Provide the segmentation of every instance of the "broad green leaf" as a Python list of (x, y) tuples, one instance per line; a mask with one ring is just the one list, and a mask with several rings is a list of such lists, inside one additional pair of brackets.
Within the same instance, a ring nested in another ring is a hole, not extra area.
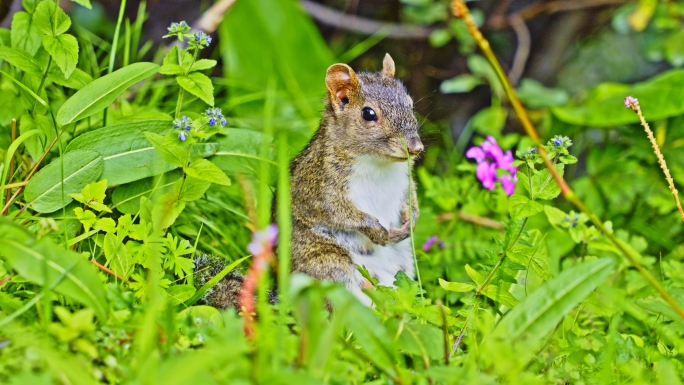
[(93, 81), (92, 77), (83, 71), (77, 68), (72, 72), (68, 79), (64, 75), (59, 68), (53, 66), (50, 71), (48, 75), (48, 80), (68, 88), (79, 90), (89, 83)]
[(25, 72), (41, 75), (43, 70), (39, 62), (30, 55), (30, 54), (23, 50), (0, 46), (0, 60), (4, 60), (15, 66)]
[(516, 348), (525, 350), (534, 349), (535, 345), (554, 329), (561, 320), (567, 314), (593, 291), (597, 285), (605, 279), (613, 270), (613, 260), (608, 258), (584, 262), (562, 272), (555, 278), (547, 282), (537, 290), (526, 297), (524, 301), (504, 315), (502, 319), (488, 338), (519, 344)]
[[(157, 177), (151, 177), (140, 180), (117, 187), (112, 194), (112, 203), (115, 208), (121, 212), (134, 215), (137, 214), (140, 207), (140, 199), (143, 195), (153, 200), (165, 193), (171, 192), (174, 184), (182, 175), (181, 170), (176, 170)], [(161, 181), (157, 178), (163, 178)]]
[(230, 186), (231, 182), (224, 172), (211, 162), (205, 159), (199, 159), (192, 162), (185, 170), (187, 175), (195, 178), (226, 186)]
[(63, 126), (72, 122), (85, 118), (101, 111), (107, 107), (122, 93), (132, 85), (156, 73), (159, 66), (153, 63), (139, 62), (127, 66), (93, 81), (77, 92), (64, 103), (58, 112), (56, 118), (59, 125)]
[(218, 64), (216, 60), (208, 59), (199, 59), (201, 60), (196, 60), (192, 65), (190, 69), (191, 72), (194, 71), (206, 70), (214, 67)]
[(154, 133), (146, 132), (145, 135), (155, 149), (163, 158), (167, 162), (177, 167), (184, 167), (186, 163), (186, 156), (187, 150), (179, 144), (170, 141), (168, 136), (162, 136)]
[(640, 122), (637, 114), (630, 109), (624, 107), (624, 98), (629, 95), (638, 99), (642, 110), (650, 121), (656, 121), (684, 114), (684, 104), (680, 103), (684, 96), (684, 69), (677, 69), (664, 72), (645, 81), (631, 85), (611, 83), (603, 83), (592, 90), (580, 104), (569, 104), (564, 106), (554, 107), (550, 110), (559, 120), (576, 125), (596, 127), (607, 127)]
[(151, 218), (154, 230), (162, 230), (167, 228), (173, 224), (185, 207), (185, 201), (179, 201), (177, 195), (170, 193), (161, 195), (155, 202), (151, 210)]
[(162, 65), (159, 70), (160, 73), (167, 75), (179, 75), (183, 74), (187, 70), (189, 70), (192, 61), (192, 57), (187, 51), (183, 50), (181, 56), (182, 63), (179, 63), (178, 58), (178, 46), (174, 45), (167, 53), (164, 58)]
[(497, 285), (490, 284), (481, 292), (486, 296), (497, 302), (498, 302), (510, 308), (515, 307), (518, 303), (518, 301), (511, 293)]
[(443, 81), (440, 86), (440, 92), (447, 94), (450, 93), (464, 93), (469, 92), (477, 86), (485, 83), (481, 79), (470, 74), (464, 74), (455, 77), (451, 79)]
[(466, 272), (471, 279), (475, 282), (477, 286), (481, 286), (484, 282), (486, 278), (486, 277), (481, 274), (475, 270), (467, 264), (466, 263), (465, 268)]
[(22, 3), (21, 1), (23, 7), (28, 13), (32, 14), (35, 12), (37, 5), (43, 0), (22, 0)]
[[(561, 192), (560, 188), (553, 177), (547, 169), (546, 169), (532, 173), (531, 193), (535, 199), (551, 200), (559, 196)], [(519, 179), (519, 183), (530, 193), (530, 180), (526, 172), (519, 172), (517, 175)], [(564, 164), (556, 164), (555, 167), (560, 176), (564, 176)]]
[(30, 156), (35, 160), (39, 159), (44, 152), (46, 141), (47, 143), (46, 137), (50, 140), (54, 137), (54, 133), (50, 124), (46, 117), (39, 115), (38, 114), (34, 120), (29, 114), (24, 114), (19, 121), (19, 131), (21, 135), (32, 130), (38, 129), (44, 132), (44, 134), (28, 138), (24, 143), (25, 146), (28, 151)]
[(526, 218), (538, 213), (543, 210), (543, 205), (537, 202), (531, 200), (525, 196), (518, 194), (513, 194), (509, 199), (509, 210), (512, 219), (517, 220)]
[(261, 158), (259, 152), (263, 137), (261, 133), (253, 130), (245, 129), (226, 129), (226, 137), (219, 138), (220, 150), (209, 159), (222, 170), (231, 174), (240, 173), (249, 173), (256, 174), (262, 161), (268, 163), (275, 165), (273, 161), (273, 152), (270, 153), (268, 159)]
[(54, 288), (55, 292), (64, 295), (92, 308), (97, 316), (102, 320), (106, 319), (109, 308), (104, 286), (95, 267), (80, 254), (62, 248), (56, 245), (47, 237), (38, 240), (30, 233), (17, 224), (5, 218), (0, 218), (0, 255), (24, 278), (39, 285), (49, 285), (70, 268), (72, 269), (61, 282)]
[(58, 6), (55, 14), (55, 1), (42, 1), (37, 6), (33, 15), (33, 21), (38, 29), (45, 35), (48, 35), (52, 37), (56, 37), (67, 31), (71, 25), (71, 21), (68, 15)]
[(19, 49), (27, 52), (31, 55), (35, 55), (42, 45), (42, 35), (34, 23), (30, 14), (25, 12), (18, 12), (13, 15), (11, 30), (11, 47), (15, 49)]
[(177, 82), (183, 89), (196, 96), (211, 106), (214, 106), (213, 85), (210, 79), (202, 73), (195, 72), (189, 74), (186, 76), (180, 76), (176, 77)]
[(184, 182), (182, 178), (177, 181), (176, 182), (173, 187), (174, 194), (176, 194), (179, 198), (179, 200), (187, 202), (191, 201), (196, 200), (202, 197), (206, 191), (211, 185), (211, 182), (204, 180), (195, 178), (191, 176), (187, 176), (184, 180)]
[[(177, 167), (166, 162), (150, 143), (145, 135), (147, 133), (162, 135), (171, 130), (172, 122), (164, 120), (138, 120), (101, 128), (76, 137), (67, 147), (65, 153), (79, 149), (87, 149), (96, 151), (104, 155), (104, 168), (101, 178), (108, 180), (109, 186), (124, 184), (156, 175), (162, 174)], [(211, 156), (219, 150), (219, 143), (206, 142), (194, 144), (191, 149), (191, 159)]]
[(65, 194), (77, 193), (89, 183), (97, 180), (103, 170), (103, 156), (97, 152), (86, 150), (77, 150), (65, 154), (63, 159), (64, 167), (64, 194), (62, 198), (61, 159), (56, 159), (44, 168), (36, 173), (27, 185), (25, 192), (25, 198), (30, 208), (41, 213), (48, 213), (56, 210), (71, 202), (72, 198)]
[(430, 359), (439, 359), (444, 357), (443, 342), (443, 332), (435, 326), (428, 324), (421, 324), (415, 321), (403, 322), (396, 318), (391, 318), (386, 325), (387, 328), (391, 335), (398, 337), (397, 342), (400, 349), (407, 354), (418, 357), (424, 357)]
[(495, 105), (480, 110), (472, 117), (469, 123), (473, 125), (474, 129), (478, 132), (484, 135), (499, 135), (504, 127), (507, 117), (507, 110), (501, 107)]
[(88, 210), (84, 210), (80, 207), (75, 207), (73, 211), (77, 219), (83, 224), (84, 230), (87, 233), (95, 224), (97, 220), (97, 217), (93, 211)]
[(105, 234), (104, 243), (104, 250), (107, 261), (111, 269), (125, 280), (133, 271), (134, 261), (127, 248), (120, 239), (124, 236), (111, 233)]
[(568, 101), (569, 97), (568, 93), (564, 90), (559, 88), (546, 88), (539, 82), (533, 79), (525, 78), (520, 82), (520, 86), (516, 91), (517, 95), (526, 107), (531, 108), (542, 108), (564, 104)]
[(448, 291), (459, 292), (467, 292), (475, 290), (476, 288), (474, 285), (465, 283), (455, 282), (449, 282), (439, 278), (439, 283), (442, 288)]
[(191, 285), (184, 284), (180, 285), (171, 286), (166, 292), (169, 298), (169, 301), (172, 306), (178, 305), (184, 302), (193, 296), (197, 290)]

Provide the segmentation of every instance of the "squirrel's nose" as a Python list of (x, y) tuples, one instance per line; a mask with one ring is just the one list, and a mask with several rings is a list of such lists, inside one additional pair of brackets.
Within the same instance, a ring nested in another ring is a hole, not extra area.
[(416, 137), (409, 139), (408, 144), (407, 142), (408, 151), (411, 156), (417, 156), (423, 151), (424, 147), (420, 138)]

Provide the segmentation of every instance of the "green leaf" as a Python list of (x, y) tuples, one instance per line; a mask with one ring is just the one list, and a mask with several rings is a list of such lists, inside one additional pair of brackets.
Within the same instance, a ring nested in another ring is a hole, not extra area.
[(35, 160), (39, 159), (43, 153), (47, 142), (53, 139), (55, 135), (52, 124), (46, 116), (38, 115), (33, 118), (29, 114), (25, 114), (20, 118), (19, 127), (20, 134), (23, 134), (37, 128), (43, 132), (39, 137), (32, 137), (25, 140), (24, 144), (29, 153), (30, 156)]
[(544, 87), (541, 83), (532, 79), (526, 78), (521, 80), (520, 86), (516, 91), (517, 95), (526, 107), (534, 109), (566, 104), (569, 98), (568, 94), (564, 89), (548, 88)]
[[(145, 134), (146, 133), (162, 135), (171, 130), (172, 122), (165, 120), (147, 120), (143, 121), (135, 121), (109, 126), (82, 134), (70, 142), (64, 152), (68, 152), (80, 149), (95, 150), (104, 156), (104, 168), (101, 178), (108, 180), (109, 186), (124, 184), (149, 177), (162, 174), (177, 167), (166, 162), (150, 143)], [(212, 155), (218, 151), (219, 143), (205, 142), (194, 144), (191, 149), (191, 160)]]
[(185, 207), (185, 201), (179, 201), (175, 194), (167, 193), (159, 197), (154, 204), (151, 211), (151, 218), (154, 231), (162, 230), (167, 228), (173, 224)]
[(84, 230), (86, 233), (94, 226), (97, 220), (97, 217), (93, 211), (87, 210), (84, 211), (81, 207), (77, 207), (73, 209), (76, 218), (83, 224)]
[(507, 110), (499, 106), (494, 105), (480, 110), (472, 117), (469, 123), (472, 124), (474, 129), (478, 132), (484, 135), (499, 135), (503, 129), (507, 118)]
[(51, 213), (69, 203), (73, 200), (65, 194), (77, 193), (89, 183), (96, 181), (102, 172), (103, 164), (103, 156), (95, 151), (77, 150), (64, 155), (64, 194), (62, 198), (61, 159), (57, 159), (36, 173), (27, 185), (25, 191), (25, 198), (30, 208), (41, 213)]
[(40, 32), (51, 37), (56, 37), (67, 31), (71, 25), (71, 21), (68, 15), (59, 7), (57, 7), (55, 15), (55, 2), (49, 0), (47, 1), (43, 1), (38, 4), (34, 13), (33, 14), (33, 20)]
[(465, 268), (466, 272), (471, 279), (475, 282), (478, 287), (482, 285), (484, 282), (486, 278), (467, 264), (466, 263)]
[[(140, 207), (140, 197), (145, 196), (153, 200), (164, 193), (171, 192), (174, 184), (183, 175), (179, 170), (166, 173), (158, 177), (153, 177), (147, 178), (120, 186), (115, 189), (111, 196), (113, 207), (122, 213), (126, 213), (134, 215), (137, 214)], [(160, 181), (158, 178), (162, 178)]]
[(38, 61), (25, 51), (2, 46), (0, 46), (0, 60), (5, 60), (26, 73), (31, 73), (41, 75), (43, 71), (42, 67)]
[(546, 337), (556, 326), (577, 304), (588, 296), (595, 288), (601, 282), (613, 271), (613, 261), (607, 258), (584, 262), (564, 271), (528, 296), (517, 306), (504, 315), (488, 339), (494, 339), (517, 344), (516, 350), (521, 351), (534, 349), (537, 343)]
[(145, 134), (148, 140), (156, 150), (163, 158), (164, 160), (173, 165), (179, 167), (184, 167), (186, 162), (186, 156), (187, 150), (182, 146), (176, 143), (170, 141), (168, 136), (163, 136), (153, 133), (146, 132)]
[(56, 118), (59, 125), (63, 126), (70, 123), (87, 117), (97, 113), (103, 110), (107, 107), (122, 93), (132, 85), (156, 73), (159, 66), (153, 63), (140, 62), (127, 66), (93, 81), (77, 92), (64, 103), (58, 112)]
[(603, 83), (593, 89), (581, 103), (556, 107), (552, 107), (551, 112), (561, 121), (581, 126), (600, 127), (610, 127), (639, 122), (638, 115), (630, 109), (624, 107), (624, 99), (628, 94), (638, 99), (641, 107), (650, 121), (656, 121), (684, 114), (684, 104), (680, 102), (684, 97), (684, 69), (677, 69), (664, 72), (646, 81), (630, 85), (611, 83)]
[(224, 172), (211, 162), (205, 159), (199, 159), (192, 162), (185, 170), (187, 175), (195, 178), (226, 186), (230, 186), (231, 182)]
[(262, 133), (253, 130), (245, 129), (229, 129), (225, 131), (227, 136), (219, 139), (220, 149), (210, 160), (222, 170), (231, 174), (242, 173), (249, 173), (256, 174), (262, 161), (274, 165), (273, 158), (273, 150), (267, 159), (261, 158), (259, 152), (263, 137)]
[(72, 1), (85, 7), (88, 9), (92, 9), (92, 8), (90, 0), (72, 0)]
[(201, 60), (196, 60), (192, 65), (190, 69), (191, 72), (196, 71), (198, 71), (210, 69), (216, 66), (217, 65), (217, 61), (216, 60), (206, 59), (199, 59)]
[[(174, 193), (179, 197), (179, 200), (187, 202), (196, 200), (202, 197), (206, 191), (211, 186), (211, 182), (204, 180), (198, 179), (190, 176), (187, 176), (183, 184), (183, 178), (181, 178), (174, 183), (173, 189)], [(182, 184), (182, 192), (180, 190)]]
[(105, 196), (105, 191), (107, 187), (107, 179), (100, 180), (102, 181), (90, 183), (81, 189), (80, 193), (68, 194), (72, 198), (88, 206), (97, 211), (103, 211), (111, 213), (112, 211), (105, 205), (103, 203)]
[(53, 290), (57, 293), (64, 295), (92, 308), (102, 321), (106, 320), (109, 307), (104, 286), (95, 267), (91, 264), (82, 255), (62, 248), (56, 245), (47, 236), (37, 241), (33, 235), (20, 226), (5, 218), (0, 218), (0, 252), (3, 258), (24, 278), (39, 285), (48, 285), (73, 266), (66, 276)]
[[(547, 169), (532, 173), (532, 188), (531, 195), (536, 199), (550, 200), (555, 198), (560, 195), (561, 191), (560, 188), (553, 177)], [(530, 183), (527, 173), (521, 172), (517, 174), (517, 175), (522, 186), (530, 193)], [(564, 164), (557, 164), (555, 167), (560, 176), (564, 176)]]
[(162, 66), (159, 71), (161, 73), (167, 75), (180, 75), (184, 73), (189, 68), (192, 61), (192, 57), (187, 51), (183, 50), (181, 54), (182, 63), (178, 63), (178, 46), (174, 45), (166, 54), (163, 60)]
[(455, 77), (451, 79), (443, 81), (440, 86), (440, 92), (445, 94), (452, 93), (464, 93), (469, 92), (477, 86), (485, 83), (479, 78), (469, 74), (464, 74)]
[[(173, 306), (178, 305), (184, 302), (190, 298), (195, 294), (197, 290), (191, 285), (184, 284), (180, 285), (171, 286), (166, 292), (169, 298), (170, 304)], [(192, 264), (192, 260), (190, 263)]]
[(183, 89), (196, 96), (211, 106), (214, 106), (213, 86), (211, 80), (205, 75), (201, 73), (195, 72), (189, 74), (186, 76), (180, 76), (176, 77), (177, 82)]
[(442, 288), (448, 291), (459, 292), (467, 292), (475, 290), (477, 288), (473, 285), (464, 283), (456, 282), (449, 282), (439, 278), (439, 283)]
[(509, 199), (509, 210), (512, 219), (517, 220), (526, 218), (542, 211), (544, 206), (537, 202), (531, 200), (525, 196), (517, 194), (513, 194)]
[(19, 49), (27, 52), (31, 55), (36, 55), (42, 44), (42, 35), (34, 23), (31, 15), (25, 12), (18, 12), (13, 15), (11, 30), (11, 47), (15, 49)]
[(58, 67), (52, 67), (48, 74), (48, 80), (49, 80), (59, 85), (72, 89), (79, 90), (89, 83), (93, 81), (92, 77), (83, 71), (77, 68), (72, 72), (68, 79), (64, 75)]
[(43, 0), (22, 0), (22, 5), (25, 10), (29, 13), (33, 14), (35, 12), (37, 5)]
[(497, 285), (490, 284), (481, 292), (486, 296), (497, 302), (498, 302), (510, 308), (515, 307), (518, 303), (518, 301), (511, 293)]
[(121, 276), (125, 280), (133, 272), (134, 262), (132, 257), (120, 238), (123, 238), (123, 235), (111, 233), (105, 234), (104, 243), (104, 251), (107, 262), (114, 272)]

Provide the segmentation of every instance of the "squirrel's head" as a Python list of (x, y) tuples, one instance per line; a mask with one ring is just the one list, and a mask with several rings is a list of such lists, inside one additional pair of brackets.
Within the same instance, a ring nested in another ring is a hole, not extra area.
[[(337, 122), (332, 125), (337, 132), (330, 133), (358, 154), (373, 154), (397, 161), (406, 161), (406, 147), (411, 157), (417, 156), (424, 148), (418, 134), (419, 125), (413, 110), (413, 101), (400, 81), (394, 78), (395, 63), (387, 53), (383, 61), (383, 71), (375, 73), (355, 73), (352, 68), (345, 64), (335, 64), (328, 68), (326, 75), (326, 85), (329, 92), (326, 99), (328, 115)], [(405, 149), (402, 139), (407, 143)]]

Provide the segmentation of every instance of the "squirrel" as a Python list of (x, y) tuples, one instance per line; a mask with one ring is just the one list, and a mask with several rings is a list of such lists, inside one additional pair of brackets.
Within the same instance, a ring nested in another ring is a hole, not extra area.
[[(356, 265), (364, 266), (379, 285), (393, 286), (395, 275), (401, 270), (413, 279), (415, 273), (413, 255), (409, 238), (411, 223), (415, 224), (419, 214), (414, 183), (409, 183), (409, 167), (424, 148), (418, 134), (419, 125), (413, 110), (413, 101), (402, 83), (394, 77), (395, 65), (390, 55), (385, 54), (382, 71), (358, 74), (346, 64), (339, 63), (328, 67), (325, 78), (327, 92), (322, 120), (318, 130), (305, 148), (290, 164), (292, 209), (291, 269), (321, 280), (331, 280), (341, 283), (363, 303), (370, 305), (372, 301), (362, 290), (373, 286), (357, 269)], [(203, 302), (219, 308), (235, 307), (243, 277), (232, 272), (204, 296)], [(221, 267), (206, 256), (196, 259), (196, 271), (207, 271), (195, 283), (198, 288), (219, 271)], [(273, 301), (275, 297), (271, 292), (268, 299)]]

